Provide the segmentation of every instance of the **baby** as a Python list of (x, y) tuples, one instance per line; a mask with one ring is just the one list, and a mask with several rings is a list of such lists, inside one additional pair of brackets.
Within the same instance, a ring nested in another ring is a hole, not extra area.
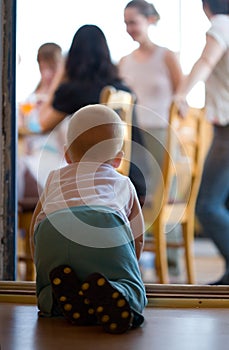
[(122, 159), (123, 154), (122, 149), (124, 138), (124, 124), (116, 112), (106, 106), (97, 104), (84, 107), (79, 110), (71, 117), (68, 128), (65, 149), (65, 157), (68, 165), (50, 173), (43, 192), (34, 212), (31, 227), (31, 246), (37, 273), (36, 282), (36, 287), (39, 312), (39, 316), (53, 316), (62, 315), (70, 322), (77, 325), (87, 325), (100, 324), (107, 333), (122, 333), (131, 328), (135, 328), (141, 325), (144, 320), (142, 313), (147, 302), (144, 285), (141, 276), (138, 263), (143, 247), (144, 222), (140, 206), (135, 189), (129, 178), (120, 174), (116, 171)]

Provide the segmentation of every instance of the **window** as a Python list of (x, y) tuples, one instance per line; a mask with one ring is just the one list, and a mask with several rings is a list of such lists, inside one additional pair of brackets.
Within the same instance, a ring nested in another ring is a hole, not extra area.
[[(67, 6), (60, 0), (43, 0), (38, 1), (17, 0), (17, 100), (20, 101), (30, 93), (34, 88), (39, 78), (39, 74), (36, 59), (37, 50), (39, 46), (45, 42), (53, 41), (60, 45), (65, 53), (68, 51), (74, 34), (79, 27), (84, 24), (95, 24), (101, 27), (105, 34), (110, 48), (112, 58), (114, 62), (118, 62), (121, 57), (131, 51), (136, 45), (126, 32), (123, 17), (124, 6), (129, 2), (126, 0), (96, 0), (98, 1), (90, 0), (81, 1), (79, 6), (79, 1), (71, 0), (67, 0)], [(166, 46), (180, 55), (181, 62), (184, 73), (188, 73), (193, 63), (198, 57), (204, 44), (205, 36), (205, 32), (208, 26), (208, 22), (202, 10), (202, 4), (201, 0), (193, 0), (189, 2), (185, 0), (154, 0), (153, 2), (157, 9), (161, 17), (156, 27), (151, 26), (150, 30), (150, 34), (153, 40), (158, 44)], [(192, 102), (197, 105), (202, 104), (198, 99), (199, 93), (195, 95), (196, 101)]]
[[(108, 40), (113, 60), (117, 62), (119, 58), (133, 49), (135, 45), (128, 36), (125, 31), (125, 26), (123, 22), (123, 10), (128, 1), (120, 0), (96, 0), (84, 0), (78, 7), (76, 0), (68, 0), (68, 5), (66, 8), (61, 0), (43, 0), (37, 1), (17, 0), (17, 35), (16, 40), (17, 44), (16, 65), (17, 77), (16, 96), (17, 100), (21, 99), (33, 90), (36, 85), (39, 74), (37, 70), (36, 57), (37, 49), (43, 42), (50, 41), (54, 41), (61, 45), (64, 51), (67, 51), (71, 43), (71, 40), (75, 32), (82, 24), (89, 23), (96, 24), (102, 28)], [(157, 27), (152, 29), (151, 35), (156, 37), (155, 41), (179, 53), (184, 73), (188, 73), (193, 63), (200, 53), (204, 43), (205, 36), (205, 32), (209, 24), (202, 12), (200, 0), (193, 0), (190, 3), (185, 0), (155, 0), (154, 3), (161, 15), (161, 19)], [(5, 145), (1, 134), (0, 150), (2, 154), (5, 149)], [(10, 3), (15, 3), (15, 0), (10, 0), (7, 14), (10, 18)], [(3, 178), (0, 178), (1, 186), (5, 185)], [(4, 68), (0, 59), (2, 66), (6, 75), (6, 67)], [(192, 45), (195, 37), (195, 48)], [(15, 155), (14, 146), (12, 154)], [(9, 189), (8, 194), (13, 195)], [(10, 95), (10, 90), (5, 93)], [(2, 116), (6, 120), (8, 116)], [(6, 177), (8, 169), (5, 169)], [(9, 99), (15, 98), (11, 95)], [(193, 18), (195, 18), (195, 26), (194, 24)], [(35, 73), (32, 76), (31, 71)]]

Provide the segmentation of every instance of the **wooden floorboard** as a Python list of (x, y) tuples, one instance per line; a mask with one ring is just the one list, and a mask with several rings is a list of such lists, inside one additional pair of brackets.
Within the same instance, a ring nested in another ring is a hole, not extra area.
[(23, 305), (11, 303), (0, 303), (0, 338), (1, 350), (51, 350), (49, 349), (62, 350), (74, 349), (85, 350), (93, 349), (104, 350), (114, 350), (118, 349), (125, 350), (147, 350), (151, 349), (166, 350), (228, 350), (229, 334), (229, 309), (219, 309), (215, 308), (203, 309), (192, 309), (155, 308), (150, 307), (145, 309), (145, 324), (140, 328), (121, 335), (112, 335), (104, 333), (100, 326), (84, 327), (78, 327), (68, 324), (64, 319), (60, 318), (46, 319), (37, 317), (37, 309), (35, 305)]

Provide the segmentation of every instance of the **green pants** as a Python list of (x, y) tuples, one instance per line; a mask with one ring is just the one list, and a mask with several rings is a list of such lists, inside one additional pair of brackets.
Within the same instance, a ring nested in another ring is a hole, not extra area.
[(124, 223), (122, 219), (117, 213), (110, 209), (105, 207), (92, 207), (82, 206), (80, 207), (74, 207), (57, 211), (51, 214), (39, 224), (35, 231), (34, 239), (35, 247), (35, 262), (37, 275), (36, 280), (36, 289), (39, 309), (44, 313), (51, 316), (51, 312), (53, 304), (51, 285), (49, 278), (49, 274), (52, 269), (62, 264), (66, 264), (72, 267), (79, 279), (83, 281), (88, 275), (94, 272), (98, 272), (104, 274), (111, 284), (121, 292), (127, 299), (132, 309), (140, 314), (146, 305), (146, 298), (144, 285), (142, 281), (134, 247), (134, 242), (130, 228)]

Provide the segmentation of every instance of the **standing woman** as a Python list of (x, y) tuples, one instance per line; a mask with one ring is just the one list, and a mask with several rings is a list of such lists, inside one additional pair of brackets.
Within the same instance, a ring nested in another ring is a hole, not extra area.
[[(126, 6), (124, 12), (124, 17), (127, 33), (131, 36), (133, 40), (139, 43), (138, 48), (120, 60), (119, 65), (120, 75), (133, 90), (137, 97), (137, 116), (139, 125), (145, 132), (146, 146), (151, 153), (160, 167), (163, 158), (167, 127), (168, 126), (169, 108), (178, 85), (181, 81), (182, 77), (182, 73), (181, 68), (175, 53), (164, 47), (159, 46), (152, 42), (148, 34), (150, 25), (156, 25), (160, 17), (153, 4), (142, 0), (132, 0)], [(156, 185), (159, 174), (155, 173), (155, 164), (151, 165), (153, 173), (149, 175), (148, 186), (152, 187), (152, 181)]]
[(225, 261), (225, 272), (221, 278), (210, 284), (229, 284), (229, 209), (227, 205), (229, 196), (229, 0), (202, 0), (203, 5), (203, 9), (211, 24), (211, 26), (206, 35), (206, 44), (200, 57), (194, 65), (191, 71), (179, 88), (175, 100), (180, 110), (180, 113), (184, 115), (184, 107), (186, 103), (186, 96), (195, 84), (200, 81), (204, 81), (206, 89), (206, 113), (208, 120), (213, 124), (213, 140), (206, 158), (197, 203), (196, 212), (205, 234), (212, 239)]

